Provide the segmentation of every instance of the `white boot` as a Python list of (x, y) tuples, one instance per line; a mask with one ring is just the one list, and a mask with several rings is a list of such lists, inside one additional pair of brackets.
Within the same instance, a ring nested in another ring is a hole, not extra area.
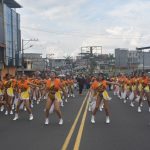
[(127, 102), (125, 98), (123, 102), (126, 103)]
[(0, 111), (3, 112), (4, 110), (4, 106), (1, 106), (1, 107)]
[(45, 125), (48, 125), (49, 123), (49, 119), (47, 117), (45, 120)]
[(103, 111), (101, 105), (99, 109), (101, 112)]
[(110, 123), (110, 119), (109, 116), (106, 116), (106, 124), (109, 124)]
[(11, 109), (10, 114), (11, 115), (13, 115), (13, 111)]
[(5, 114), (6, 115), (8, 115), (8, 111), (6, 109)]
[(134, 107), (134, 105), (132, 101), (130, 105), (132, 107)]
[(94, 124), (95, 122), (95, 116), (93, 114), (91, 118), (91, 123)]
[(59, 125), (62, 125), (63, 124), (63, 120), (62, 117), (59, 121)]
[(15, 121), (19, 119), (19, 116), (16, 112), (14, 119), (13, 120)]
[(65, 102), (68, 102), (67, 98), (66, 100), (65, 98)]
[(150, 106), (149, 108), (149, 113), (150, 111)]
[(30, 113), (29, 118), (30, 121), (33, 120), (33, 114), (31, 114)]
[(15, 105), (13, 103), (12, 108), (13, 111), (15, 109)]
[(141, 107), (139, 105), (138, 110), (139, 114), (141, 111)]
[(61, 107), (64, 107), (63, 101), (61, 101)]

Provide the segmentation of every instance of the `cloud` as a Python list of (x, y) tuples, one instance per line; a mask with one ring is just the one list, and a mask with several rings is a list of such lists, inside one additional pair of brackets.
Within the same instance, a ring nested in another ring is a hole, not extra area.
[[(39, 42), (34, 44), (33, 48), (26, 52), (41, 52), (40, 44), (46, 49), (41, 51), (44, 55), (52, 51), (57, 57), (61, 57), (66, 54), (70, 55), (74, 55), (81, 52), (79, 47), (89, 45), (102, 45), (105, 53), (114, 52), (115, 47), (123, 47), (133, 49), (136, 47), (141, 46), (148, 44), (149, 39), (150, 35), (149, 26), (150, 22), (149, 15), (150, 1), (146, 0), (128, 0), (124, 1), (120, 0), (104, 0), (94, 0), (96, 1), (88, 0), (38, 0), (34, 1), (28, 0), (16, 0), (24, 7), (18, 11), (21, 15), (22, 37), (25, 38), (38, 38)], [(32, 30), (32, 28), (36, 30)]]

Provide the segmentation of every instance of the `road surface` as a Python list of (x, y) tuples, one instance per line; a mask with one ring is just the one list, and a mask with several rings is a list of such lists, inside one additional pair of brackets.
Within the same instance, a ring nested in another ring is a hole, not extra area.
[(110, 93), (113, 99), (110, 101), (111, 121), (109, 125), (105, 123), (105, 112), (98, 112), (96, 116), (96, 124), (91, 124), (90, 121), (91, 113), (87, 111), (87, 102), (85, 97), (87, 92), (84, 92), (83, 96), (79, 96), (77, 94), (76, 98), (69, 98), (69, 102), (65, 103), (65, 107), (62, 108), (64, 123), (62, 126), (58, 125), (58, 118), (55, 113), (50, 116), (50, 124), (47, 126), (44, 125), (44, 108), (45, 102), (40, 103), (40, 105), (35, 105), (34, 110), (33, 108), (34, 120), (32, 121), (28, 121), (28, 116), (27, 112), (20, 112), (20, 118), (17, 122), (12, 120), (14, 116), (5, 116), (4, 113), (0, 113), (0, 150), (57, 150), (66, 149), (71, 150), (75, 149), (86, 150), (150, 150), (150, 144), (149, 140), (150, 136), (150, 127), (148, 124), (150, 121), (150, 114), (148, 111), (148, 107), (146, 102), (144, 105), (142, 113), (137, 113), (137, 107), (133, 108), (129, 107), (129, 103), (125, 104), (124, 105), (122, 101), (115, 97)]

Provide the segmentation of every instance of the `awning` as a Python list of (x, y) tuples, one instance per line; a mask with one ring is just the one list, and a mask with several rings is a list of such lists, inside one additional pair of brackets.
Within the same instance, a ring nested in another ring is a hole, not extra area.
[(4, 2), (8, 7), (13, 8), (22, 8), (22, 6), (14, 0), (4, 0)]

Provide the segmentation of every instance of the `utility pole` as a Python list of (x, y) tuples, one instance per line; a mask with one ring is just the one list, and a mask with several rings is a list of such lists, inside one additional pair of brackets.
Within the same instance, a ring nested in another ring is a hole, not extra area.
[[(26, 45), (30, 43), (30, 42), (34, 42), (39, 40), (37, 39), (28, 39), (26, 40), (22, 39), (22, 51), (21, 49), (22, 53), (22, 74), (24, 74), (24, 50), (28, 49), (34, 46), (32, 45), (28, 46), (30, 47), (24, 48), (25, 44)], [(25, 42), (27, 43), (24, 43)]]

